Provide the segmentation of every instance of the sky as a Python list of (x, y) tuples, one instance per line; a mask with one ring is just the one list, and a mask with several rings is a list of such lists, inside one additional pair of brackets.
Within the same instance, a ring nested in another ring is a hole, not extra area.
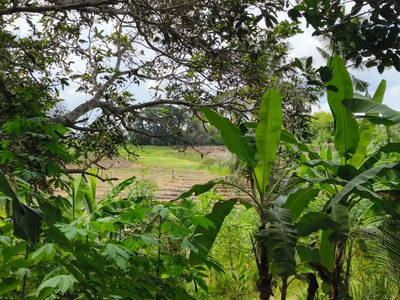
[[(372, 96), (382, 79), (387, 80), (387, 86), (383, 104), (385, 104), (396, 110), (400, 110), (400, 73), (394, 68), (385, 70), (383, 74), (379, 74), (376, 68), (371, 68), (364, 72), (356, 70), (350, 70), (350, 73), (356, 77), (370, 83), (369, 91)], [(320, 42), (314, 37), (312, 37), (313, 29), (311, 28), (306, 28), (305, 24), (301, 24), (301, 28), (304, 32), (303, 34), (299, 34), (291, 38), (289, 41), (291, 45), (290, 56), (293, 57), (306, 57), (313, 56), (313, 61), (316, 66), (324, 65), (326, 63), (316, 49), (316, 47), (324, 48), (323, 47)], [(313, 106), (313, 112), (320, 111), (325, 111), (329, 112), (329, 107), (325, 96), (320, 99), (319, 105)]]
[[(400, 73), (393, 68), (385, 71), (383, 74), (379, 74), (375, 67), (363, 72), (355, 70), (349, 70), (353, 75), (361, 79), (370, 83), (369, 91), (372, 95), (382, 79), (387, 80), (387, 87), (383, 103), (396, 110), (400, 110), (400, 100), (397, 99), (400, 94)], [(316, 49), (317, 46), (322, 47), (319, 41), (312, 36), (313, 28), (306, 28), (304, 22), (300, 27), (304, 32), (289, 39), (289, 43), (291, 44), (290, 57), (306, 57), (313, 56), (313, 61), (316, 67), (323, 65), (326, 63)], [(90, 99), (84, 94), (75, 92), (78, 85), (72, 82), (71, 85), (65, 88), (61, 95), (64, 99), (63, 107), (69, 110)], [(145, 102), (150, 100), (149, 89), (153, 83), (147, 82), (139, 86), (132, 84), (129, 89), (136, 97), (138, 102)], [(329, 111), (329, 107), (327, 103), (326, 96), (320, 98), (319, 104), (312, 107), (313, 112), (320, 111)], [(83, 71), (85, 67), (85, 63), (78, 58), (80, 57), (74, 57), (75, 64), (73, 65), (74, 71)], [(21, 18), (20, 31), (21, 36), (28, 34), (28, 26)], [(101, 27), (107, 32), (111, 32), (112, 26), (105, 24)], [(287, 18), (286, 13), (280, 13), (277, 19), (282, 20)]]

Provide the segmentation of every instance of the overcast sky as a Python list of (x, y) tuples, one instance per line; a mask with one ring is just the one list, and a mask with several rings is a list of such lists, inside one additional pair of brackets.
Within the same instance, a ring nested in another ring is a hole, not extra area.
[[(372, 96), (382, 79), (387, 80), (387, 87), (383, 103), (396, 110), (400, 110), (400, 102), (399, 98), (400, 94), (400, 73), (394, 68), (385, 70), (383, 74), (379, 74), (376, 68), (371, 68), (364, 72), (356, 70), (350, 70), (351, 73), (358, 78), (370, 83), (369, 91)], [(317, 67), (326, 63), (316, 49), (317, 46), (323, 48), (319, 41), (312, 36), (313, 29), (311, 27), (306, 29), (304, 24), (302, 24), (303, 34), (299, 34), (290, 39), (290, 41), (292, 48), (290, 52), (291, 57), (306, 57), (313, 56), (313, 62)], [(318, 106), (313, 107), (313, 111), (329, 111), (329, 107), (327, 103), (326, 97), (322, 97), (320, 100), (319, 108)]]
[[(387, 70), (381, 75), (377, 72), (376, 67), (365, 72), (351, 70), (351, 73), (355, 76), (370, 83), (369, 93), (372, 95), (382, 79), (387, 79), (387, 86), (384, 103), (394, 109), (400, 110), (400, 101), (397, 99), (400, 94), (400, 74), (394, 68)], [(303, 34), (298, 34), (289, 40), (291, 45), (290, 57), (306, 57), (313, 56), (315, 66), (323, 65), (326, 63), (315, 48), (318, 46), (322, 47), (319, 41), (311, 35), (313, 31), (312, 28), (307, 28), (302, 23)], [(72, 84), (62, 92), (62, 96), (65, 100), (64, 105), (67, 109), (71, 110), (81, 103), (88, 100), (85, 95), (81, 93), (77, 94), (74, 90), (79, 86)], [(150, 101), (149, 88), (153, 83), (149, 82), (140, 86), (134, 85), (129, 86), (129, 91), (135, 95), (138, 102)], [(323, 110), (330, 111), (325, 97), (322, 97), (318, 106), (313, 107), (313, 112)], [(84, 71), (84, 63), (75, 57), (75, 63), (74, 67), (76, 71)], [(106, 25), (103, 27), (106, 31), (111, 30), (111, 26)], [(280, 14), (279, 19), (287, 18), (285, 14)], [(22, 31), (25, 26), (22, 26)]]

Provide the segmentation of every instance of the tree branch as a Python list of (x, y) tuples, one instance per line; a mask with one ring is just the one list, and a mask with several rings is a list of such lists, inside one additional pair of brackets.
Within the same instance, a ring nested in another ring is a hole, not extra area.
[(125, 1), (107, 0), (103, 0), (99, 1), (84, 1), (80, 3), (73, 3), (61, 5), (43, 6), (24, 6), (22, 7), (14, 6), (10, 8), (0, 10), (0, 15), (8, 15), (23, 12), (39, 13), (46, 12), (58, 11), (75, 10), (83, 8), (92, 7), (97, 7), (103, 5), (109, 5), (126, 2)]
[(86, 170), (72, 169), (65, 169), (60, 171), (63, 173), (68, 174), (80, 174), (92, 176), (97, 178), (104, 182), (109, 181), (114, 181), (119, 179), (117, 178), (104, 178), (96, 174), (90, 172), (84, 171)]

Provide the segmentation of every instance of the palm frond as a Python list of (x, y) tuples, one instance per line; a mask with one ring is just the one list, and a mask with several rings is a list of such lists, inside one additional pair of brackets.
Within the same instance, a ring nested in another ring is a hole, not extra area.
[(351, 74), (350, 75), (351, 79), (354, 87), (356, 91), (363, 92), (367, 92), (370, 85), (371, 84), (358, 78)]
[(328, 60), (331, 56), (332, 55), (323, 49), (319, 47), (316, 47), (317, 50), (324, 59)]

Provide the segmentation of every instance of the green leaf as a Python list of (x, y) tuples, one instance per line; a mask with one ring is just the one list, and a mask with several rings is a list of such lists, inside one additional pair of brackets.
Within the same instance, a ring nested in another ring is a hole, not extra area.
[(73, 220), (74, 220), (81, 217), (83, 212), (82, 211), (83, 206), (85, 197), (87, 192), (89, 189), (89, 187), (86, 179), (82, 174), (78, 174), (74, 180), (72, 182), (72, 189), (73, 189), (71, 201), (72, 208), (72, 212)]
[(43, 219), (41, 215), (36, 211), (29, 207), (21, 203), (10, 186), (7, 180), (4, 175), (0, 171), (0, 191), (12, 199), (12, 207), (13, 219), (14, 235), (15, 236), (30, 242), (30, 243), (34, 244), (36, 241), (41, 229), (41, 223)]
[(44, 259), (45, 257), (49, 260), (51, 260), (54, 258), (55, 252), (53, 244), (46, 244), (37, 250), (33, 253), (31, 259), (32, 259), (37, 263)]
[(338, 203), (337, 203), (332, 206), (331, 217), (341, 226), (336, 230), (335, 230), (333, 234), (329, 237), (331, 241), (332, 241), (336, 242), (341, 241), (345, 242), (348, 238), (348, 234), (350, 227), (348, 213), (347, 207), (344, 206)]
[(11, 291), (17, 288), (19, 284), (19, 280), (18, 280), (14, 278), (5, 278), (7, 279), (3, 279), (0, 285), (0, 295), (3, 295), (10, 292)]
[(333, 271), (334, 267), (335, 248), (334, 244), (330, 242), (329, 237), (333, 232), (334, 231), (330, 229), (328, 230), (324, 230), (321, 232), (320, 239), (320, 248), (319, 250), (321, 258), (321, 264), (325, 267), (331, 272)]
[[(369, 120), (372, 123), (377, 124), (381, 124), (389, 126), (390, 125), (394, 125), (400, 123), (400, 112), (394, 110), (383, 104), (377, 103), (373, 101), (369, 100), (361, 99), (347, 99), (343, 101), (346, 108), (353, 113), (378, 114), (378, 116), (370, 116), (366, 115), (365, 118)], [(379, 114), (383, 116), (381, 118)]]
[(331, 171), (335, 175), (342, 179), (346, 180), (350, 180), (354, 178), (356, 176), (360, 174), (360, 173), (354, 166), (350, 165), (342, 165), (339, 163), (334, 161), (328, 160), (311, 160), (303, 162), (303, 164), (309, 167), (323, 166), (325, 168)]
[(123, 270), (126, 270), (128, 267), (129, 253), (130, 252), (125, 249), (117, 245), (112, 244), (108, 244), (105, 249), (105, 255), (115, 262), (117, 266)]
[(282, 105), (281, 94), (276, 90), (270, 90), (265, 93), (262, 99), (261, 106), (259, 113), (260, 122), (256, 130), (256, 145), (260, 160), (255, 169), (256, 182), (258, 182), (258, 188), (262, 199), (265, 194), (270, 172), (273, 164), (280, 141), (283, 115), (282, 114)]
[(348, 232), (350, 228), (348, 212), (347, 207), (338, 203), (337, 203), (332, 206), (332, 208), (331, 215), (334, 221), (335, 220), (340, 226), (340, 231)]
[(276, 271), (279, 276), (289, 276), (296, 273), (295, 268), (296, 264), (295, 257), (295, 249), (297, 241), (297, 231), (293, 224), (291, 224), (291, 218), (289, 210), (281, 208), (275, 208), (275, 209), (264, 210), (264, 221), (268, 224), (269, 236), (268, 243), (272, 250), (272, 255), (274, 260)]
[(39, 286), (38, 291), (39, 291), (45, 288), (57, 288), (58, 291), (62, 294), (63, 294), (73, 287), (74, 283), (78, 281), (71, 275), (59, 275), (45, 281)]
[(352, 193), (356, 192), (360, 193), (361, 192), (366, 192), (366, 189), (361, 186), (365, 184), (370, 180), (375, 178), (379, 176), (384, 176), (389, 172), (393, 170), (400, 170), (400, 163), (392, 163), (390, 164), (380, 165), (372, 168), (360, 174), (346, 184), (332, 200), (329, 204), (328, 208), (332, 207), (335, 204), (340, 202), (344, 203)]
[(339, 224), (325, 213), (317, 212), (308, 212), (295, 224), (299, 237), (304, 237), (309, 235), (314, 232), (321, 230), (334, 229), (340, 229), (340, 224)]
[(230, 183), (224, 180), (214, 181), (212, 180), (204, 184), (199, 184), (192, 186), (193, 187), (189, 190), (182, 193), (176, 198), (174, 200), (182, 199), (191, 197), (193, 193), (197, 196), (209, 191), (210, 190), (216, 185), (221, 184), (232, 185), (232, 183)]
[[(353, 156), (351, 160), (351, 164), (357, 168), (358, 168), (365, 157), (367, 153), (368, 147), (372, 140), (372, 135), (375, 128), (375, 124), (373, 124), (367, 119), (363, 119), (361, 123), (359, 128), (360, 134), (360, 140), (356, 152)], [(386, 81), (382, 80), (375, 93), (372, 99), (375, 103), (382, 104), (386, 88)], [(379, 116), (379, 114), (369, 114), (369, 116)]]
[(96, 220), (100, 218), (104, 218), (104, 217), (112, 215), (116, 215), (123, 212), (127, 208), (129, 208), (135, 205), (135, 202), (127, 200), (119, 200), (121, 201), (116, 201), (105, 204), (99, 207), (91, 214), (90, 215), (90, 219), (91, 221)]
[(212, 126), (216, 127), (220, 131), (222, 139), (225, 145), (231, 153), (235, 154), (240, 159), (246, 163), (254, 169), (256, 165), (255, 158), (255, 151), (250, 147), (248, 139), (242, 136), (241, 135), (240, 130), (237, 126), (230, 122), (230, 120), (221, 116), (207, 107), (199, 108), (204, 114)]
[(307, 247), (307, 246), (300, 244), (299, 243), (296, 247), (297, 252), (300, 258), (300, 261), (303, 262), (313, 262), (320, 263), (321, 259), (321, 256), (318, 249), (316, 248)]
[(320, 158), (318, 154), (304, 144), (300, 142), (291, 134), (285, 130), (281, 130), (281, 140), (286, 143), (297, 146), (300, 151), (308, 153), (310, 159), (318, 159)]
[[(92, 195), (92, 199), (94, 202), (95, 204), (96, 200), (97, 182), (97, 177), (93, 176), (90, 176), (90, 188)], [(97, 174), (98, 171), (94, 169), (92, 169), (91, 172), (93, 174)], [(92, 213), (94, 208), (92, 207), (91, 211), (90, 209), (89, 212), (90, 213)]]
[(119, 184), (115, 187), (111, 189), (111, 190), (108, 194), (102, 201), (102, 202), (106, 202), (110, 200), (115, 198), (117, 196), (125, 189), (131, 185), (132, 183), (136, 181), (136, 177), (134, 176), (125, 180)]
[(333, 79), (326, 84), (329, 85), (335, 85), (338, 89), (338, 93), (331, 90), (327, 91), (329, 105), (334, 117), (335, 123), (335, 147), (341, 156), (347, 159), (349, 154), (355, 154), (359, 140), (358, 125), (356, 121), (352, 116), (351, 112), (347, 110), (342, 101), (345, 99), (349, 99), (353, 98), (353, 87), (351, 79), (343, 61), (339, 56), (336, 56), (327, 63), (333, 68)]
[(237, 201), (236, 199), (232, 199), (227, 201), (220, 201), (214, 204), (212, 211), (204, 217), (209, 219), (214, 225), (214, 227), (209, 227), (208, 230), (201, 226), (197, 226), (194, 232), (195, 237), (193, 238), (192, 243), (199, 249), (198, 253), (191, 251), (190, 256), (190, 261), (196, 260), (202, 257), (208, 256), (208, 255), (225, 219), (229, 214)]
[(282, 208), (289, 209), (291, 213), (291, 219), (292, 223), (298, 219), (298, 218), (301, 214), (308, 206), (311, 200), (314, 200), (317, 195), (318, 195), (319, 191), (318, 189), (314, 188), (300, 188), (302, 189), (298, 189), (295, 193), (290, 194), (286, 202), (282, 206)]

